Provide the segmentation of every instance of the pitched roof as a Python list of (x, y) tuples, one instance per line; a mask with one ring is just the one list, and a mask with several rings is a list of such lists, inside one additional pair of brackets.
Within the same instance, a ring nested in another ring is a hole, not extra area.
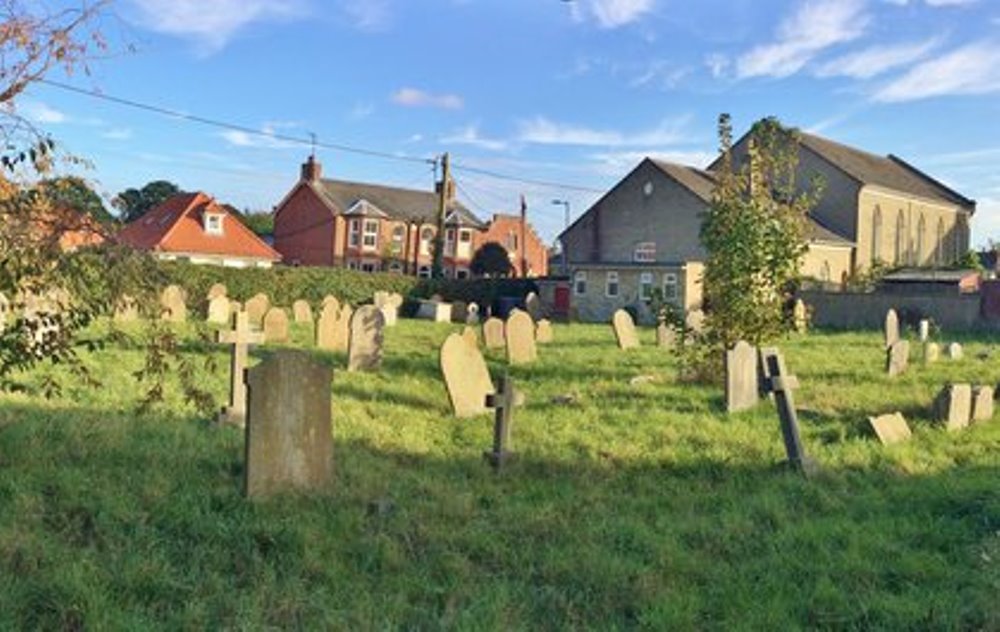
[[(366, 183), (326, 179), (322, 179), (314, 185), (315, 190), (334, 208), (341, 213), (345, 213), (360, 201), (364, 200), (373, 205), (393, 219), (411, 220), (432, 223), (437, 221), (439, 198), (436, 192), (409, 189)], [(459, 202), (453, 201), (448, 210), (449, 215), (454, 213), (458, 223), (483, 228), (483, 222)]]
[[(244, 225), (226, 206), (217, 202), (205, 193), (195, 192), (174, 195), (124, 227), (118, 236), (119, 240), (141, 250), (222, 255), (278, 261), (282, 257)], [(223, 233), (219, 235), (208, 234), (203, 228), (203, 217), (206, 212), (218, 213), (229, 219), (223, 221)]]
[(853, 241), (823, 224), (810, 214), (807, 218), (807, 223), (805, 233), (807, 240), (814, 243), (821, 243), (833, 245), (840, 245), (848, 247), (854, 245)]

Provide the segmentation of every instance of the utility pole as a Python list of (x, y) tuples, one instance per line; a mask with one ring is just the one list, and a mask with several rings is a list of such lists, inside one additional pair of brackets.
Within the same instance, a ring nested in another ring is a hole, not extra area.
[(561, 257), (563, 272), (564, 275), (568, 275), (568, 255), (565, 243), (565, 236), (570, 224), (570, 203), (568, 200), (560, 199), (551, 200), (553, 205), (562, 205), (564, 208), (564, 227), (563, 238), (560, 242)]
[(521, 257), (521, 277), (525, 279), (528, 275), (527, 252), (526, 230), (527, 222), (526, 218), (527, 212), (527, 205), (523, 193), (521, 196), (521, 206), (520, 227), (521, 237), (520, 241)]
[(450, 160), (449, 153), (445, 152), (441, 157), (442, 169), (442, 177), (438, 186), (439, 190), (437, 222), (437, 229), (434, 241), (432, 269), (432, 278), (443, 278), (443, 270), (445, 219), (447, 215), (450, 177)]

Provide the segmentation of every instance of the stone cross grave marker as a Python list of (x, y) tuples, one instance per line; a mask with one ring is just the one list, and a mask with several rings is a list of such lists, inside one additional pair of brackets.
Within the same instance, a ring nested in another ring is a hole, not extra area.
[(229, 299), (224, 295), (218, 295), (209, 299), (208, 303), (207, 318), (207, 322), (217, 324), (227, 324), (231, 319), (232, 310)]
[(793, 393), (794, 389), (799, 387), (798, 379), (787, 371), (783, 358), (776, 348), (762, 349), (762, 358), (767, 368), (766, 373), (769, 377), (767, 387), (768, 391), (773, 394), (778, 410), (782, 433), (789, 465), (806, 475), (813, 473), (817, 468), (815, 462), (806, 455), (802, 444)]
[(911, 435), (911, 431), (901, 412), (896, 412), (891, 414), (885, 414), (868, 418), (868, 423), (878, 439), (882, 444), (887, 445), (906, 441), (910, 439)]
[(488, 349), (497, 349), (504, 348), (506, 344), (504, 333), (504, 325), (503, 321), (495, 317), (490, 317), (483, 324), (483, 330), (484, 346)]
[(245, 448), (246, 453), (245, 482), (245, 495), (255, 500), (283, 492), (323, 490), (331, 484), (333, 472), (333, 457), (331, 397), (332, 368), (312, 359), (305, 352), (294, 350), (280, 350), (271, 357), (245, 373), (248, 390), (248, 409)]
[(623, 350), (638, 348), (640, 345), (635, 328), (634, 322), (630, 314), (624, 310), (620, 309), (614, 312), (612, 319), (612, 324), (614, 332), (619, 348)]
[(657, 325), (656, 332), (656, 343), (659, 348), (668, 349), (675, 347), (676, 335), (674, 329), (664, 321), (662, 321)]
[(217, 333), (217, 342), (231, 345), (230, 356), (230, 385), (228, 406), (223, 408), (217, 419), (218, 423), (244, 427), (246, 419), (246, 391), (244, 379), (244, 375), (248, 362), (248, 346), (252, 344), (260, 344), (264, 342), (264, 334), (251, 330), (246, 312), (240, 311), (233, 316), (233, 329), (229, 331), (221, 331)]
[(808, 326), (808, 313), (807, 306), (801, 298), (796, 298), (793, 308), (793, 325), (796, 332), (802, 334), (807, 332)]
[(293, 302), (292, 309), (293, 315), (293, 319), (296, 324), (313, 324), (313, 316), (310, 302), (300, 299)]
[(887, 312), (885, 317), (884, 326), (885, 348), (887, 349), (900, 339), (899, 328), (899, 322), (897, 312), (893, 309), (890, 308)]
[(267, 312), (263, 320), (263, 331), (267, 342), (272, 343), (286, 343), (289, 339), (289, 324), (287, 314), (283, 308), (277, 307), (271, 307)]
[(185, 301), (185, 293), (183, 289), (176, 285), (167, 285), (160, 295), (161, 315), (162, 319), (174, 323), (181, 323), (186, 321), (187, 315), (187, 309)]
[(888, 348), (886, 353), (887, 359), (886, 363), (888, 377), (894, 377), (903, 374), (906, 370), (908, 365), (909, 349), (909, 341), (905, 340), (897, 340)]
[(953, 342), (949, 344), (947, 349), (948, 357), (951, 359), (961, 359), (963, 356), (963, 350), (961, 344)]
[(944, 424), (947, 430), (954, 431), (963, 429), (969, 425), (972, 411), (972, 389), (970, 384), (947, 384), (939, 393), (934, 401), (934, 414), (936, 419)]
[(726, 351), (725, 365), (726, 379), (726, 410), (730, 413), (752, 409), (759, 403), (760, 391), (758, 377), (758, 353), (756, 348), (744, 341), (740, 340), (730, 349)]
[(534, 321), (538, 321), (543, 317), (543, 312), (540, 297), (533, 291), (527, 294), (524, 300), (525, 310)]
[(929, 340), (930, 328), (930, 323), (928, 319), (921, 319), (919, 322), (919, 340), (922, 342), (926, 342)]
[(506, 341), (507, 360), (509, 364), (514, 365), (530, 363), (536, 360), (537, 352), (534, 328), (534, 323), (527, 313), (518, 309), (513, 309), (510, 314), (505, 324), (504, 334)]
[(484, 457), (495, 470), (499, 470), (514, 457), (511, 440), (513, 417), (513, 409), (517, 405), (519, 396), (512, 379), (508, 376), (503, 376), (498, 380), (498, 384), (495, 394), (487, 395), (484, 400), (486, 406), (495, 410), (495, 417), (492, 450), (485, 452)]
[(248, 315), (251, 326), (261, 328), (263, 324), (263, 320), (270, 306), (270, 300), (266, 294), (262, 293), (258, 293), (245, 302), (244, 309)]
[(940, 356), (940, 344), (933, 342), (924, 342), (924, 360), (925, 364), (931, 364), (937, 362)]
[(460, 336), (472, 347), (478, 350), (479, 344), (479, 336), (475, 327), (465, 325)]
[(473, 302), (467, 306), (466, 324), (474, 326), (479, 324), (480, 320), (480, 308), (478, 304)]
[(536, 342), (539, 344), (549, 344), (553, 342), (553, 331), (551, 322), (547, 319), (542, 319), (537, 321), (536, 330)]
[(454, 415), (460, 418), (475, 416), (487, 412), (486, 397), (495, 392), (485, 360), (477, 347), (469, 344), (468, 340), (457, 334), (450, 334), (442, 346), (440, 352), (440, 364)]
[(972, 422), (982, 422), (991, 420), (994, 414), (994, 387), (987, 385), (981, 385), (973, 388), (972, 393), (972, 411), (971, 418)]
[(206, 296), (207, 299), (210, 300), (217, 297), (226, 297), (228, 293), (227, 287), (221, 283), (214, 283), (209, 289)]
[(365, 305), (356, 310), (350, 320), (350, 336), (348, 348), (348, 371), (377, 371), (381, 364), (383, 351), (383, 338), (384, 318), (381, 311), (373, 305)]

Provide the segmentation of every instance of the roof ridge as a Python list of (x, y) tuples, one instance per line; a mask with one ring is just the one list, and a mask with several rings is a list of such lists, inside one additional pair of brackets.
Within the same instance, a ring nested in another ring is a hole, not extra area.
[(903, 167), (916, 176), (925, 180), (931, 184), (956, 197), (960, 202), (973, 207), (976, 205), (976, 201), (963, 195), (951, 187), (916, 167), (897, 155), (890, 153), (888, 159)]

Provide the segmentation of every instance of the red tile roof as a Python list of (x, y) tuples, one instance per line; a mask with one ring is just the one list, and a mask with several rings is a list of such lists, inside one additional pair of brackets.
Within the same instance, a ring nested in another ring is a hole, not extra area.
[[(264, 242), (230, 213), (225, 205), (220, 204), (203, 192), (194, 192), (174, 195), (122, 229), (118, 236), (119, 240), (140, 250), (230, 256), (278, 261), (282, 256)], [(222, 235), (206, 233), (202, 220), (205, 212), (217, 213), (224, 216)]]

